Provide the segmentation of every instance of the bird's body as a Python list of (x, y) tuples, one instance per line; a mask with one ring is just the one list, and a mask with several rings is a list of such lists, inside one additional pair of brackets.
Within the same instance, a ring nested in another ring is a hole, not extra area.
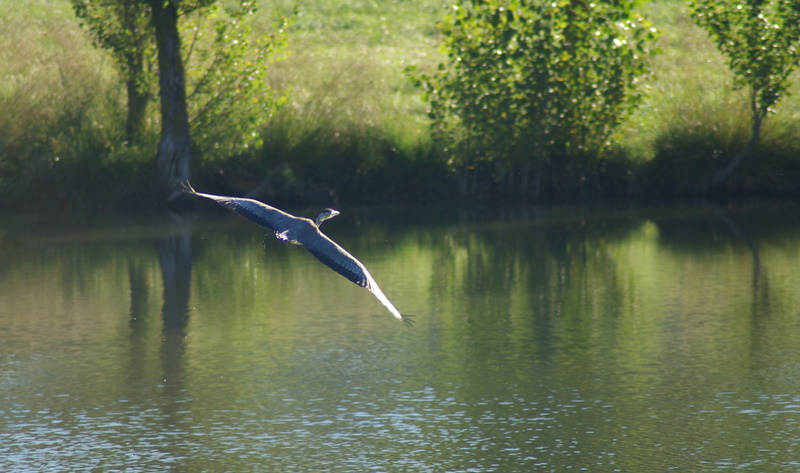
[(368, 290), (399, 320), (409, 325), (411, 321), (397, 310), (384, 294), (363, 264), (319, 230), (319, 225), (325, 220), (339, 214), (337, 210), (327, 209), (317, 217), (316, 222), (307, 218), (297, 217), (253, 199), (230, 197), (199, 193), (188, 187), (187, 192), (216, 202), (222, 206), (257, 224), (272, 230), (278, 239), (301, 245), (321, 262), (354, 283)]

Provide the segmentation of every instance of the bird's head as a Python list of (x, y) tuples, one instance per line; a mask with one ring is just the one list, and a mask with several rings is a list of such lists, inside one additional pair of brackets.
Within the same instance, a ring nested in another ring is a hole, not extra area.
[(341, 213), (335, 209), (327, 208), (320, 213), (316, 219), (316, 225), (319, 226), (322, 222), (326, 220), (335, 217)]

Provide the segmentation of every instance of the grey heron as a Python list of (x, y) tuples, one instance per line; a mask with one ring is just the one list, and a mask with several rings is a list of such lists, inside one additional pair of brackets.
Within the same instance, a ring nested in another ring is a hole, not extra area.
[(214, 195), (196, 192), (191, 186), (186, 185), (185, 192), (214, 201), (229, 210), (257, 224), (273, 231), (278, 239), (303, 246), (315, 257), (324, 264), (352, 282), (370, 291), (392, 314), (395, 318), (410, 326), (411, 322), (407, 315), (402, 315), (387, 298), (363, 264), (326, 235), (320, 231), (319, 226), (324, 221), (339, 215), (339, 211), (329, 208), (321, 212), (314, 222), (307, 218), (298, 217), (253, 199)]

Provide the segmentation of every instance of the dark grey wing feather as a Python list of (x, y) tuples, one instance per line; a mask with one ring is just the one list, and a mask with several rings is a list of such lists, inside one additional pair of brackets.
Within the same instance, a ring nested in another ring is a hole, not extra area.
[(360, 286), (371, 290), (374, 283), (372, 278), (364, 266), (355, 258), (345, 250), (319, 231), (317, 237), (312, 241), (304, 244), (305, 248), (313, 255), (324, 264), (354, 283)]
[(304, 242), (304, 246), (318, 259), (324, 264), (356, 284), (367, 289), (389, 310), (396, 319), (404, 322), (407, 326), (411, 326), (411, 321), (400, 313), (388, 299), (363, 265), (345, 250), (322, 233), (317, 230), (317, 237), (311, 241)]
[(214, 201), (229, 210), (257, 224), (275, 231), (284, 231), (287, 222), (294, 218), (293, 216), (273, 207), (252, 199), (221, 196), (199, 193), (194, 194)]

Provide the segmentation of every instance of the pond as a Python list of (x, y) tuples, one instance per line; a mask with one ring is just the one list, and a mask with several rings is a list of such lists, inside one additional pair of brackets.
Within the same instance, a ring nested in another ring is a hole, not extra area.
[(399, 311), (416, 315), (414, 328), (404, 327), (369, 293), (322, 265), (301, 247), (281, 243), (265, 230), (212, 205), (190, 214), (36, 217), (4, 216), (0, 224), (0, 471), (251, 472), (388, 472), (741, 471), (800, 471), (800, 203), (754, 203), (723, 206), (707, 203), (644, 207), (627, 205), (350, 209), (323, 225), (324, 231), (361, 260)]

